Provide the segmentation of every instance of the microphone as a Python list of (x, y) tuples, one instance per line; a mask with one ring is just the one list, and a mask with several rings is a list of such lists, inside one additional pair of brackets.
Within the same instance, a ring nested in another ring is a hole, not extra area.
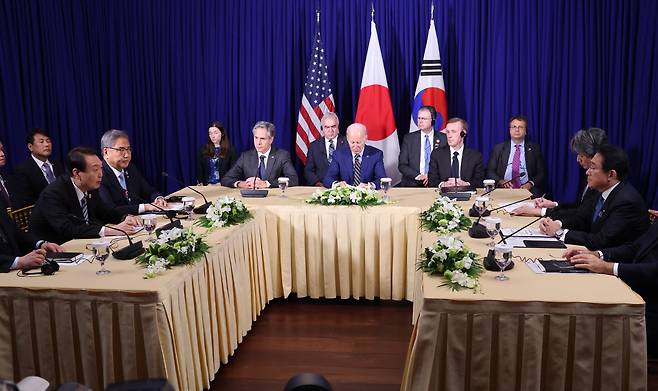
[[(484, 211), (480, 217), (479, 215), (477, 221), (473, 223), (472, 227), (468, 231), (470, 238), (487, 238), (488, 236), (486, 231), (486, 227), (481, 224), (479, 224), (481, 217), (485, 217), (489, 215), (493, 212), (518, 203), (532, 199), (532, 195), (523, 199), (507, 204), (500, 206), (489, 211), (490, 210)], [(474, 209), (474, 206), (471, 208)], [(470, 210), (469, 213), (470, 216)]]
[(160, 232), (169, 230), (175, 228), (182, 228), (182, 222), (177, 218), (175, 222), (173, 218), (177, 216), (177, 211), (167, 210), (153, 203), (148, 203), (161, 211), (162, 211), (165, 216), (171, 221), (160, 228), (156, 229), (156, 233), (158, 236)]
[[(475, 208), (475, 203), (469, 210), (469, 217), (485, 217), (490, 215), (490, 211), (486, 210), (482, 214), (481, 216)], [(503, 182), (500, 186), (500, 187), (504, 187), (506, 184), (510, 183), (516, 179), (518, 179), (522, 178), (526, 176), (526, 172), (520, 172), (517, 176), (507, 181)], [(485, 196), (491, 193), (497, 188), (499, 188), (495, 186), (494, 188), (483, 193), (481, 196)]]
[(69, 214), (69, 218), (70, 217), (76, 220), (85, 224), (93, 225), (113, 229), (122, 233), (125, 235), (129, 242), (129, 245), (119, 250), (113, 251), (112, 254), (116, 259), (123, 260), (127, 260), (132, 259), (144, 253), (146, 251), (143, 247), (142, 241), (138, 241), (133, 243), (131, 238), (129, 234), (125, 231), (119, 228), (112, 226), (90, 222), (88, 223), (83, 219), (73, 214)]
[(184, 184), (182, 181), (175, 177), (170, 175), (165, 171), (162, 171), (161, 175), (164, 177), (173, 179), (177, 183), (185, 188), (189, 189), (198, 194), (203, 198), (204, 204), (197, 207), (193, 209), (193, 212), (197, 214), (205, 214), (208, 208), (211, 204), (201, 192), (195, 189), (190, 186)]
[[(487, 270), (494, 271), (500, 271), (500, 267), (496, 264), (495, 259), (495, 250), (489, 249), (487, 256), (483, 260), (483, 265)], [(532, 221), (508, 235), (501, 235), (501, 240), (497, 243), (506, 243), (506, 239), (513, 237), (515, 235), (522, 230), (542, 219), (543, 217), (537, 218), (532, 220)], [(511, 261), (508, 266), (504, 269), (505, 271), (510, 270), (514, 267), (514, 263), (515, 262)]]
[(251, 189), (242, 189), (241, 188), (240, 193), (243, 198), (263, 198), (267, 196), (268, 194), (268, 190), (264, 189), (256, 189), (255, 186), (255, 182), (257, 177), (259, 177), (259, 171), (257, 167), (257, 170), (256, 175), (253, 176), (254, 180), (253, 179), (253, 184)]

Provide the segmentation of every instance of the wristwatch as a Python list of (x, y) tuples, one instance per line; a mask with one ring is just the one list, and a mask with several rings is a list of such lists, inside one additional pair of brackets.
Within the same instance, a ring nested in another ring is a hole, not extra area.
[(561, 229), (556, 230), (555, 235), (554, 233), (555, 238), (560, 239), (562, 236), (564, 232), (564, 229), (560, 228)]

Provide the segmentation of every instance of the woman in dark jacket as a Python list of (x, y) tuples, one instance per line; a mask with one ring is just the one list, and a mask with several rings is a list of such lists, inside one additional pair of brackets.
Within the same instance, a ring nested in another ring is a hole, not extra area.
[(226, 173), (235, 163), (237, 159), (236, 153), (229, 141), (226, 130), (222, 124), (218, 121), (214, 121), (209, 124), (208, 133), (208, 142), (202, 147), (198, 162), (198, 182), (204, 185), (213, 184), (219, 185), (221, 179)]

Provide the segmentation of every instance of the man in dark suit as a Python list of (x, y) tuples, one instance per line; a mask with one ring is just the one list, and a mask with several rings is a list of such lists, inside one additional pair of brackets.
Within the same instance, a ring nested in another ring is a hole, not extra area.
[(484, 178), (483, 155), (478, 151), (465, 147), (464, 142), (466, 136), (468, 132), (468, 125), (466, 121), (460, 118), (455, 117), (447, 120), (445, 131), (447, 138), (448, 147), (435, 149), (432, 153), (430, 159), (429, 177), (428, 184), (430, 187), (459, 186), (465, 186), (482, 187)]
[(346, 145), (344, 136), (339, 135), (339, 121), (337, 115), (332, 112), (326, 112), (321, 120), (321, 125), (323, 136), (310, 143), (306, 163), (304, 170), (304, 176), (308, 185), (323, 186), (322, 181), (332, 160), (335, 150)]
[(629, 169), (628, 155), (619, 147), (607, 144), (599, 147), (597, 153), (591, 160), (590, 167), (587, 171), (587, 181), (589, 187), (600, 192), (600, 196), (593, 202), (581, 205), (574, 213), (559, 220), (545, 218), (540, 221), (540, 230), (545, 234), (559, 238), (566, 243), (582, 245), (593, 251), (606, 247), (616, 246), (633, 240), (644, 233), (649, 228), (649, 223), (646, 206), (641, 196), (628, 181), (624, 181)]
[(430, 164), (430, 159), (432, 151), (437, 148), (444, 148), (447, 144), (447, 138), (445, 134), (433, 129), (436, 118), (436, 112), (433, 106), (422, 106), (418, 111), (418, 123), (419, 131), (415, 131), (405, 135), (402, 145), (399, 158), (398, 168), (402, 175), (401, 186), (406, 187), (417, 187), (428, 186), (428, 175)]
[(646, 302), (646, 324), (649, 353), (658, 357), (658, 224), (654, 223), (646, 233), (634, 241), (617, 247), (605, 248), (599, 251), (578, 250), (572, 249), (565, 252), (564, 256), (579, 268), (585, 268), (594, 272), (614, 275), (619, 277), (635, 291), (643, 297)]
[[(12, 187), (8, 180), (7, 181), (8, 176), (4, 176), (0, 174), (0, 208), (5, 209), (13, 207), (13, 196), (14, 192)], [(0, 169), (6, 166), (6, 157), (4, 149), (4, 145), (0, 140)]]
[(162, 208), (166, 208), (167, 204), (162, 195), (145, 180), (138, 169), (131, 163), (132, 151), (128, 135), (123, 131), (114, 129), (105, 132), (101, 139), (101, 148), (103, 156), (103, 176), (99, 192), (102, 200), (111, 208), (115, 208), (123, 214), (131, 214), (135, 215), (149, 211), (160, 210), (150, 202)]
[(265, 121), (258, 121), (252, 129), (255, 149), (251, 149), (242, 153), (235, 164), (222, 179), (222, 186), (244, 188), (261, 188), (278, 187), (278, 177), (289, 177), (289, 186), (297, 186), (299, 182), (296, 171), (291, 161), (289, 152), (272, 147), (275, 134), (275, 128), (273, 124)]
[[(516, 209), (511, 213), (516, 215), (535, 216), (543, 216), (558, 220), (573, 213), (582, 205), (596, 199), (601, 193), (588, 187), (584, 176), (581, 185), (582, 191), (578, 196), (575, 202), (558, 203), (554, 201), (542, 197), (534, 199), (534, 207), (529, 207), (523, 206)], [(598, 128), (580, 129), (571, 139), (571, 150), (576, 153), (576, 159), (578, 163), (585, 171), (589, 168), (591, 161), (599, 146), (607, 143), (607, 136), (605, 130)]]
[(33, 234), (24, 232), (17, 227), (4, 209), (0, 209), (0, 272), (6, 272), (17, 269), (27, 269), (39, 267), (44, 263), (46, 252), (60, 252), (65, 250), (61, 246), (42, 240), (38, 240)]
[(38, 198), (42, 190), (49, 184), (55, 181), (55, 178), (63, 173), (63, 168), (59, 162), (50, 160), (52, 153), (52, 143), (49, 134), (46, 130), (37, 128), (29, 129), (26, 141), (30, 154), (29, 158), (15, 167), (12, 181), (14, 193), (12, 197), (14, 208), (20, 208), (26, 206), (33, 205)]
[(382, 151), (374, 147), (366, 145), (367, 137), (367, 128), (362, 124), (358, 123), (354, 123), (347, 128), (346, 137), (349, 148), (343, 148), (336, 151), (323, 181), (325, 187), (329, 188), (337, 185), (339, 186), (350, 185), (370, 188), (373, 187), (379, 189), (381, 178), (386, 177)]
[[(83, 147), (78, 147), (71, 150), (68, 154), (65, 162), (68, 175), (63, 175), (59, 177), (42, 192), (30, 216), (30, 231), (37, 236), (52, 242), (61, 243), (77, 238), (92, 238), (115, 235), (124, 235), (120, 230), (131, 232), (139, 225), (140, 220), (132, 216), (125, 216), (120, 212), (105, 205), (98, 193), (103, 174), (101, 162), (93, 150)], [(114, 223), (119, 230), (101, 226)]]
[(487, 177), (497, 181), (498, 185), (509, 188), (522, 188), (530, 191), (536, 197), (541, 197), (545, 175), (545, 163), (538, 144), (526, 140), (528, 121), (525, 116), (519, 115), (510, 118), (509, 127), (510, 141), (495, 145), (490, 155), (487, 172)]

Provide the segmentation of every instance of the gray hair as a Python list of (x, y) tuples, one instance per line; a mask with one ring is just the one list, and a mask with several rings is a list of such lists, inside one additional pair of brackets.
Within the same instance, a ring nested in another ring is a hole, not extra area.
[(118, 139), (123, 138), (129, 139), (128, 134), (122, 130), (113, 129), (106, 131), (103, 135), (101, 139), (101, 151), (105, 148), (109, 148), (113, 147)]
[(356, 131), (361, 131), (364, 136), (365, 134), (365, 136), (367, 140), (368, 133), (367, 129), (365, 125), (360, 123), (354, 123), (350, 125), (349, 125), (346, 131), (346, 135), (349, 135), (351, 132)]
[(578, 154), (584, 154), (591, 158), (596, 154), (598, 148), (602, 145), (607, 144), (607, 135), (605, 130), (593, 127), (586, 129), (582, 129), (575, 133), (570, 142), (570, 146), (573, 151)]
[(258, 121), (254, 126), (252, 129), (252, 132), (255, 136), (255, 133), (256, 129), (260, 128), (264, 128), (267, 132), (270, 137), (270, 138), (274, 138), (275, 134), (275, 128), (274, 124), (271, 123), (266, 121)]
[(321, 119), (321, 124), (323, 124), (325, 120), (330, 119), (332, 118), (336, 120), (336, 124), (338, 125), (339, 124), (339, 120), (337, 115), (333, 112), (328, 112), (324, 114)]

